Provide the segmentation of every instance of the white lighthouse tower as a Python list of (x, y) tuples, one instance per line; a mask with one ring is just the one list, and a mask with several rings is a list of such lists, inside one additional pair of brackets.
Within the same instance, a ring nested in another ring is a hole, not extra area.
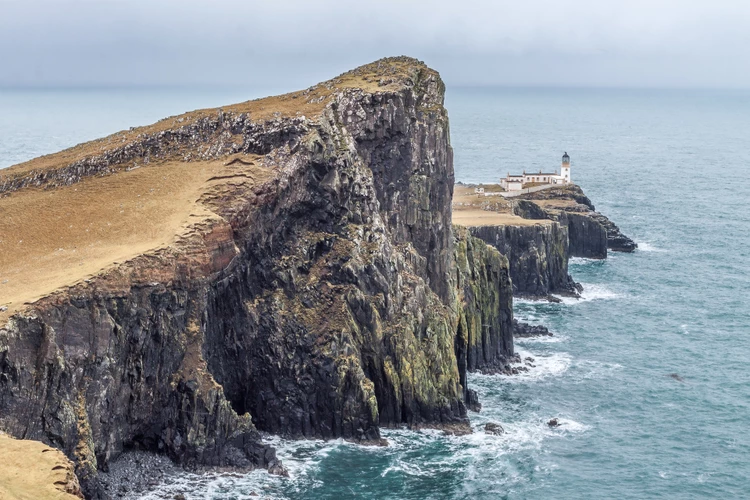
[(562, 181), (566, 184), (571, 182), (570, 165), (570, 158), (566, 151), (562, 157), (561, 176), (564, 180)]

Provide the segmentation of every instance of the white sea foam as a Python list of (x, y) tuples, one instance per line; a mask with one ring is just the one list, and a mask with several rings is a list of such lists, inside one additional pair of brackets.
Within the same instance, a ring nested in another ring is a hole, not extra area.
[(518, 337), (514, 338), (514, 345), (535, 344), (541, 344), (560, 343), (569, 340), (569, 337), (561, 335), (545, 336), (547, 335), (539, 335), (541, 336), (525, 337)]
[(537, 300), (525, 298), (517, 297), (513, 297), (513, 301), (514, 305), (522, 304), (529, 305), (537, 305), (547, 303), (546, 301), (541, 300)]
[[(514, 375), (491, 375), (475, 374), (474, 377), (490, 381), (497, 377), (512, 383), (524, 383), (543, 380), (551, 377), (558, 376), (566, 371), (571, 366), (571, 356), (567, 353), (563, 352), (557, 353), (533, 353), (517, 347), (516, 352), (524, 361), (519, 365), (529, 369)], [(525, 360), (529, 357), (533, 358), (531, 367)]]
[(649, 252), (665, 252), (668, 250), (661, 248), (657, 247), (652, 244), (648, 242), (637, 242), (638, 247), (637, 248), (638, 251)]
[(557, 418), (559, 426), (554, 430), (560, 430), (565, 432), (580, 433), (589, 430), (589, 426), (578, 422), (574, 420), (565, 418)]
[(583, 291), (581, 294), (580, 298), (570, 297), (554, 296), (561, 300), (563, 304), (572, 305), (595, 300), (609, 300), (621, 297), (618, 294), (599, 284), (594, 284), (580, 283), (583, 287)]
[(576, 265), (597, 264), (601, 264), (606, 261), (599, 259), (593, 259), (581, 257), (571, 257), (569, 260), (569, 264)]

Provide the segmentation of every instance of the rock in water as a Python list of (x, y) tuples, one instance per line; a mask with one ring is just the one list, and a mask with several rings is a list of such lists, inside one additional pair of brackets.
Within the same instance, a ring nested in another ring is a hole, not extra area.
[(490, 422), (486, 424), (484, 428), (485, 432), (485, 433), (495, 435), (501, 435), (505, 432), (503, 428), (500, 424)]
[(524, 337), (547, 336), (554, 336), (547, 328), (542, 325), (533, 325), (526, 323), (520, 322), (515, 319), (513, 321), (513, 335), (517, 337)]
[[(479, 403), (467, 387), (467, 370), (502, 364), (513, 352), (509, 264), (499, 253), (467, 234), (455, 236), (451, 226), (453, 167), (443, 83), (437, 73), (412, 58), (383, 59), (300, 92), (170, 118), (0, 171), (0, 211), (15, 210), (11, 229), (25, 244), (23, 253), (4, 256), (7, 269), (25, 277), (24, 283), (4, 283), (8, 310), (0, 313), (0, 412), (3, 428), (12, 434), (56, 443), (73, 461), (88, 496), (100, 496), (97, 474), (128, 447), (165, 454), (180, 464), (263, 468), (284, 473), (273, 449), (262, 442), (258, 429), (293, 437), (346, 438), (365, 443), (381, 443), (379, 425), (435, 426), (457, 433), (469, 431), (465, 402)], [(106, 227), (106, 237), (79, 228)]]
[(557, 418), (552, 418), (554, 419), (549, 420), (547, 424), (548, 426), (553, 428), (556, 427), (560, 426), (560, 424)]

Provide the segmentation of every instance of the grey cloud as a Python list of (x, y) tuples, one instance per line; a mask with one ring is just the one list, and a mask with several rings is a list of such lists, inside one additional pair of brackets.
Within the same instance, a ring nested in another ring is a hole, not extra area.
[(740, 86), (750, 86), (750, 67), (746, 53), (750, 44), (750, 3), (745, 0), (640, 0), (616, 1), (604, 0), (426, 1), (382, 0), (370, 3), (335, 0), (317, 2), (293, 0), (283, 1), (106, 0), (88, 1), (55, 0), (17, 1), (0, 0), (0, 85), (193, 84), (242, 84), (303, 86), (382, 56), (404, 54), (419, 57), (440, 70), (448, 83), (486, 85)]

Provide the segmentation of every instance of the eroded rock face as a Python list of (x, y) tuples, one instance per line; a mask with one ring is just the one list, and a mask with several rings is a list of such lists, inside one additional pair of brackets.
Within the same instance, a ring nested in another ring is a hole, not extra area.
[[(97, 485), (96, 473), (125, 450), (140, 449), (165, 453), (180, 464), (280, 468), (273, 450), (261, 442), (257, 429), (298, 437), (343, 437), (365, 442), (380, 442), (379, 426), (412, 425), (468, 430), (465, 403), (478, 404), (466, 385), (465, 370), (499, 363), (512, 352), (510, 293), (507, 262), (495, 251), (467, 235), (460, 236), (456, 255), (450, 208), (454, 178), (443, 85), (438, 74), (413, 59), (383, 60), (317, 87), (329, 92), (320, 112), (306, 117), (276, 115), (258, 124), (250, 116), (218, 111), (173, 130), (137, 134), (133, 143), (67, 164), (14, 173), (0, 183), (7, 196), (36, 184), (51, 189), (77, 182), (89, 175), (115, 176), (133, 162), (178, 156), (179, 161), (221, 159), (230, 154), (264, 154), (257, 162), (274, 175), (255, 184), (242, 180), (253, 173), (220, 178), (200, 198), (213, 215), (194, 226), (169, 247), (144, 254), (51, 295), (16, 313), (0, 330), (0, 427), (14, 435), (38, 439), (62, 449), (73, 461), (88, 496), (107, 496)], [(376, 80), (363, 79), (360, 87), (342, 84), (366, 74)], [(284, 102), (310, 97), (309, 90)]]
[(601, 213), (596, 211), (594, 205), (578, 185), (568, 185), (567, 186), (548, 189), (525, 195), (526, 200), (550, 200), (573, 201), (573, 205), (562, 205), (551, 210), (541, 210), (547, 213), (549, 218), (560, 221), (568, 225), (569, 229), (571, 256), (591, 258), (606, 258), (606, 250), (625, 252), (632, 252), (637, 248), (637, 244), (621, 232), (618, 226)]
[(552, 294), (576, 294), (581, 290), (568, 273), (569, 250), (568, 245), (568, 228), (556, 222), (548, 222), (541, 224), (518, 226), (477, 226), (469, 228), (471, 234), (496, 248), (503, 255), (508, 259), (514, 295), (524, 295), (534, 297), (546, 297)]
[(564, 211), (559, 214), (558, 219), (561, 224), (567, 225), (569, 238), (569, 252), (571, 257), (580, 257), (594, 259), (604, 259), (607, 257), (608, 241), (608, 233), (605, 227), (596, 219), (590, 215)]
[(379, 440), (378, 425), (436, 425), (466, 423), (466, 410), (452, 343), (457, 319), (456, 293), (452, 283), (453, 245), (450, 228), (453, 175), (446, 114), (442, 106), (442, 82), (432, 73), (403, 93), (374, 95), (352, 90), (340, 98), (309, 136), (310, 150), (293, 155), (293, 168), (280, 185), (276, 196), (252, 216), (238, 233), (242, 239), (242, 255), (211, 290), (207, 353), (209, 366), (239, 412), (249, 411), (260, 429), (292, 436), (346, 437), (370, 442)]
[[(512, 327), (513, 322), (512, 299), (512, 291), (508, 259), (482, 240), (471, 236), (468, 229), (455, 226), (456, 242), (456, 257), (459, 297), (463, 305), (456, 337), (456, 354), (462, 376), (468, 371), (509, 371), (509, 363), (514, 354)], [(467, 388), (466, 380), (462, 377), (462, 387)]]
[[(575, 200), (576, 204), (572, 206), (567, 205), (554, 209), (546, 209), (529, 200), (519, 199), (512, 201), (514, 214), (527, 219), (536, 220), (553, 220), (568, 228), (568, 252), (571, 257), (580, 257), (598, 259), (603, 259), (607, 257), (608, 233), (600, 218), (607, 218), (593, 211), (593, 205), (587, 205), (580, 202), (590, 203), (577, 186), (575, 188), (561, 190), (557, 189), (550, 190), (556, 192), (561, 191), (569, 196), (562, 198), (557, 197), (539, 198), (542, 199), (550, 199)], [(536, 192), (527, 196), (537, 196)]]

